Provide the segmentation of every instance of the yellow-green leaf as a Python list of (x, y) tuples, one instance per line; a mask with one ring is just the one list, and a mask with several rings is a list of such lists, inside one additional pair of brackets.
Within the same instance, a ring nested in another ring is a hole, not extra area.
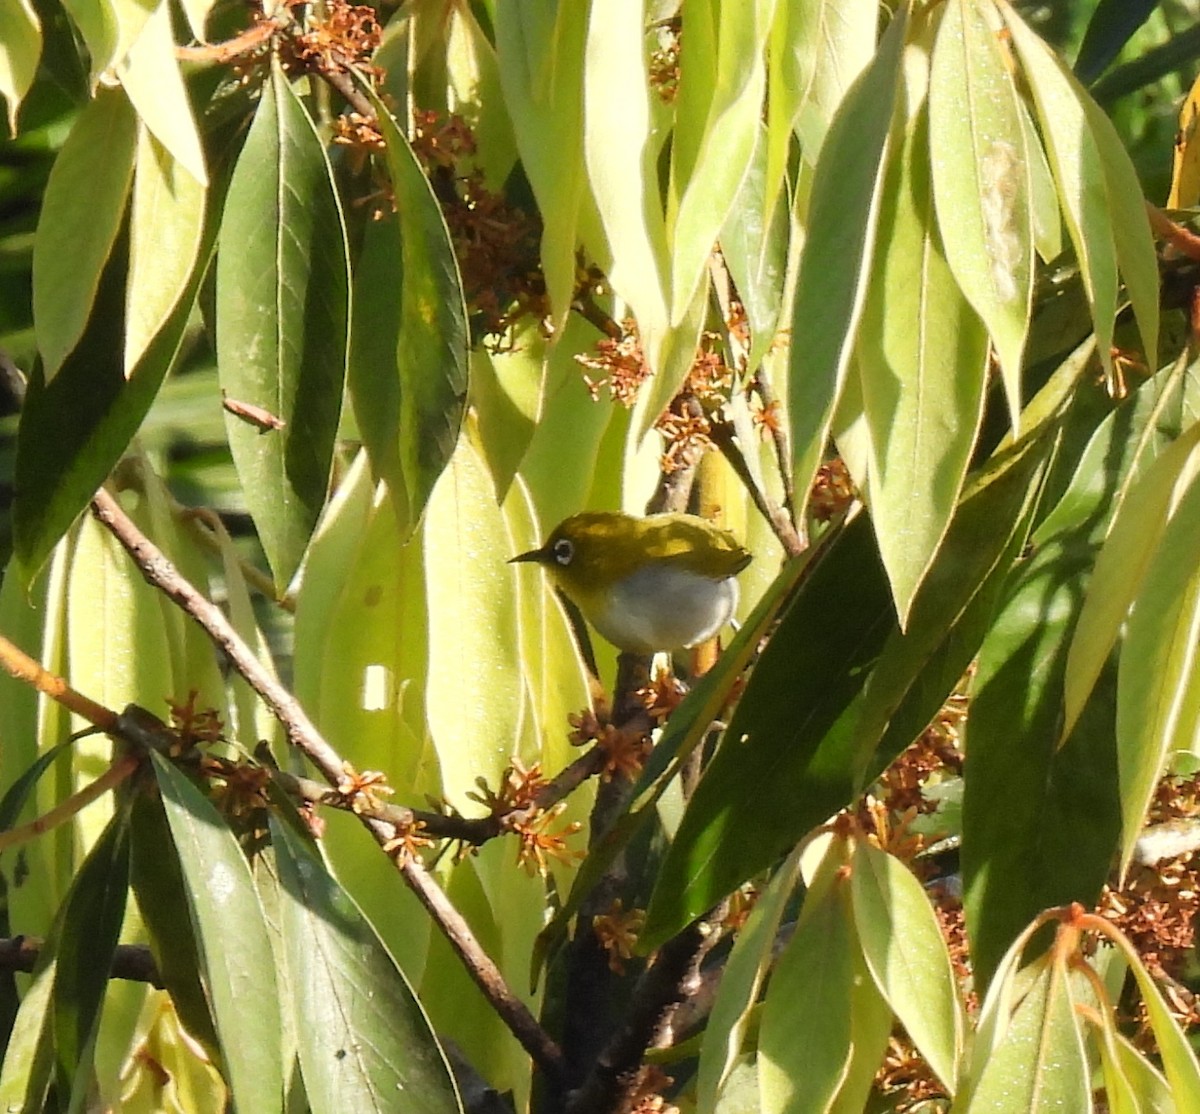
[(920, 112), (888, 168), (880, 210), (880, 231), (856, 351), (871, 445), (869, 499), (872, 521), (903, 628), (919, 586), (933, 561), (953, 515), (982, 414), (989, 340), (984, 326), (963, 296), (947, 262), (934, 216), (934, 198), (926, 156), (927, 117)]
[(949, 266), (968, 301), (986, 324), (996, 349), (1014, 428), (1020, 414), (1020, 371), (1029, 318), (1033, 273), (1033, 227), (1029, 197), (1028, 155), (1016, 92), (993, 29), (977, 0), (949, 0), (938, 31), (931, 64), (929, 99), (930, 124), (929, 145), (939, 228)]
[(0, 7), (0, 95), (6, 100), (9, 131), (16, 135), (18, 111), (25, 95), (32, 86), (42, 48), (42, 38), (40, 22), (30, 0), (11, 0)]
[(1107, 539), (1095, 563), (1087, 595), (1072, 637), (1064, 682), (1064, 722), (1060, 737), (1066, 739), (1071, 733), (1119, 635), (1133, 601), (1139, 593), (1175, 506), (1200, 471), (1200, 423), (1195, 423), (1142, 473), (1118, 504)]
[(854, 920), (866, 963), (879, 990), (905, 1028), (912, 1042), (953, 1097), (964, 1047), (965, 1017), (945, 942), (932, 906), (919, 881), (902, 862), (863, 841), (857, 842), (852, 867), (852, 892)]
[(204, 224), (205, 188), (145, 127), (139, 126), (137, 153), (130, 221), (130, 258), (126, 292), (125, 365), (127, 377), (166, 322), (186, 290), (199, 253)]
[(1031, 92), (1069, 236), (1074, 246), (1091, 309), (1099, 355), (1106, 369), (1111, 371), (1111, 351), (1118, 293), (1117, 260), (1113, 234), (1114, 215), (1109, 206), (1104, 167), (1083, 102), (1086, 96), (1043, 40), (1038, 37), (1007, 4), (1000, 8)]
[[(136, 117), (124, 92), (106, 88), (82, 110), (53, 166), (45, 192), (33, 249), (33, 318), (45, 376), (48, 383), (81, 338), (98, 291), (100, 277), (121, 226), (133, 174), (136, 140)], [(88, 205), (79, 204), (80, 197), (88, 198)]]
[(494, 786), (514, 751), (520, 732), (522, 686), (518, 661), (513, 652), (517, 624), (514, 582), (506, 565), (509, 541), (490, 475), (469, 439), (465, 435), (430, 498), (424, 526), (426, 594), (429, 618), (429, 676), (425, 699), (429, 729), (439, 758), (446, 797), (459, 809), (476, 807), (464, 796), (481, 776)]
[(806, 240), (801, 254), (791, 325), (790, 367), (787, 404), (792, 436), (795, 490), (806, 495), (824, 454), (833, 415), (846, 378), (866, 291), (878, 219), (891, 120), (900, 82), (902, 50), (907, 22), (907, 6), (896, 13), (874, 58), (843, 99), (831, 125), (813, 181)]
[(117, 67), (119, 78), (143, 123), (191, 176), (202, 185), (207, 183), (207, 173), (199, 136), (175, 53), (169, 4), (163, 2), (148, 19), (126, 57)]
[(1121, 868), (1128, 865), (1155, 788), (1172, 751), (1193, 749), (1200, 740), (1200, 574), (1194, 557), (1200, 550), (1200, 483), (1194, 479), (1162, 533), (1162, 539), (1146, 569), (1143, 584), (1132, 609), (1118, 672), (1117, 747), (1122, 817)]

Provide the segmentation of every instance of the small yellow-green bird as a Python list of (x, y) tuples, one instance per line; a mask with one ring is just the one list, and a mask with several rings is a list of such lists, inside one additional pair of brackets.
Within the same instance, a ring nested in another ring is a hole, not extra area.
[(512, 562), (538, 562), (596, 630), (619, 649), (643, 654), (694, 646), (714, 636), (731, 619), (739, 598), (736, 576), (753, 558), (732, 534), (699, 517), (686, 514), (660, 514), (642, 518), (615, 512), (587, 512), (568, 517), (555, 528), (543, 546), (511, 558)]

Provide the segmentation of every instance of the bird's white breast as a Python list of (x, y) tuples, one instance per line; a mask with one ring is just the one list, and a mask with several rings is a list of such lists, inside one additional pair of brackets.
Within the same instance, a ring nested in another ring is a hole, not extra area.
[(738, 602), (738, 584), (735, 578), (711, 579), (673, 565), (651, 564), (619, 581), (610, 593), (606, 605), (594, 610), (590, 618), (601, 635), (618, 646), (642, 653), (671, 650), (696, 645), (714, 636), (731, 618)]

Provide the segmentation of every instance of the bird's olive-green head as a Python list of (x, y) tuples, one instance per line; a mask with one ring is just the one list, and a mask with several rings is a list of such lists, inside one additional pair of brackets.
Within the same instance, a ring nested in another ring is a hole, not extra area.
[(598, 631), (621, 649), (647, 652), (694, 644), (712, 636), (730, 618), (737, 599), (735, 576), (751, 561), (751, 554), (729, 533), (694, 515), (666, 514), (641, 518), (613, 512), (587, 512), (565, 519), (552, 532), (543, 546), (512, 558), (513, 562), (535, 562), (546, 568), (555, 582)]

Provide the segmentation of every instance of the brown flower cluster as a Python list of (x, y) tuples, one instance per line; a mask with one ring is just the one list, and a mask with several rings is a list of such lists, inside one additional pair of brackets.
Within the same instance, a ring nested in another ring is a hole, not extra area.
[[(1099, 913), (1115, 923), (1130, 940), (1148, 969), (1161, 983), (1169, 1005), (1181, 1025), (1192, 1027), (1200, 1024), (1200, 1015), (1194, 995), (1180, 980), (1194, 980), (1195, 920), (1200, 911), (1200, 864), (1194, 851), (1187, 851), (1151, 864), (1133, 863), (1121, 888), (1106, 887), (1100, 899)], [(1187, 778), (1166, 777), (1158, 784), (1148, 819), (1153, 824), (1184, 823), (1200, 819), (1200, 774)]]
[(625, 975), (625, 962), (633, 957), (638, 935), (645, 923), (645, 911), (635, 908), (625, 911), (622, 899), (616, 898), (611, 904), (608, 912), (594, 916), (592, 922), (593, 932), (607, 955), (609, 968), (616, 975)]
[(945, 1090), (928, 1064), (912, 1044), (906, 1034), (902, 1032), (891, 1035), (883, 1064), (875, 1080), (876, 1091), (896, 1100), (898, 1104), (887, 1108), (899, 1112), (911, 1110), (919, 1105), (932, 1099), (948, 1097)]
[(500, 816), (532, 805), (541, 791), (549, 783), (543, 774), (541, 765), (537, 762), (528, 768), (514, 755), (502, 775), (498, 789), (493, 791), (482, 777), (476, 779), (477, 791), (468, 791), (467, 796), (488, 808), (493, 815)]
[(664, 103), (673, 104), (677, 95), (680, 77), (680, 59), (682, 19), (674, 18), (661, 24), (656, 28), (658, 45), (649, 57), (648, 76), (650, 86)]
[(290, 52), (295, 61), (308, 70), (325, 73), (342, 71), (351, 64), (370, 72), (369, 61), (381, 42), (382, 31), (375, 10), (368, 5), (353, 5), (344, 0), (327, 0), (323, 17), (311, 10), (306, 31), (290, 39)]
[(358, 815), (369, 814), (379, 809), (383, 803), (380, 798), (391, 795), (394, 791), (387, 783), (386, 775), (380, 771), (364, 771), (360, 773), (349, 763), (343, 763), (342, 774), (335, 788), (346, 804)]
[(961, 734), (968, 712), (968, 699), (964, 691), (965, 679), (959, 690), (950, 696), (929, 726), (884, 772), (879, 779), (879, 795), (891, 811), (899, 814), (911, 809), (921, 814), (936, 810), (936, 802), (927, 798), (923, 791), (930, 781), (947, 773), (958, 774), (962, 768)]
[(812, 518), (818, 522), (828, 522), (846, 510), (856, 496), (854, 483), (843, 460), (836, 457), (820, 465), (811, 489), (808, 507)]
[(613, 400), (627, 408), (632, 407), (642, 384), (651, 373), (645, 360), (635, 322), (627, 317), (621, 324), (622, 331), (620, 337), (605, 337), (596, 343), (596, 355), (578, 354), (573, 359), (588, 371), (598, 373), (596, 378), (583, 373), (583, 379), (593, 400), (598, 402), (602, 388), (608, 387)]
[(170, 745), (170, 756), (178, 757), (200, 745), (214, 743), (223, 739), (224, 726), (217, 710), (213, 708), (197, 709), (198, 690), (192, 689), (183, 703), (167, 700), (170, 716), (170, 726), (178, 740)]
[(411, 825), (396, 828), (394, 836), (382, 845), (383, 851), (400, 862), (409, 862), (418, 860), (423, 850), (436, 845), (436, 841), (423, 835), (425, 825), (423, 821), (414, 821)]
[(268, 791), (271, 780), (270, 771), (264, 767), (247, 762), (233, 763), (211, 758), (203, 763), (203, 772), (215, 783), (212, 795), (214, 804), (230, 819), (244, 821), (265, 810), (269, 804)]
[(544, 279), (540, 267), (540, 226), (534, 218), (486, 186), (482, 171), (468, 165), (477, 148), (473, 132), (463, 116), (419, 109), (414, 115), (413, 150), (426, 169), (442, 207), (462, 277), (466, 301), (476, 336), (499, 341), (518, 320), (528, 315), (540, 321), (548, 312)]
[(570, 865), (585, 857), (584, 852), (570, 849), (567, 845), (567, 839), (581, 829), (580, 822), (570, 822), (558, 828), (553, 828), (568, 805), (564, 800), (548, 810), (536, 810), (528, 817), (513, 824), (513, 830), (519, 839), (517, 861), (530, 875), (538, 874), (545, 878), (548, 874), (551, 859)]

